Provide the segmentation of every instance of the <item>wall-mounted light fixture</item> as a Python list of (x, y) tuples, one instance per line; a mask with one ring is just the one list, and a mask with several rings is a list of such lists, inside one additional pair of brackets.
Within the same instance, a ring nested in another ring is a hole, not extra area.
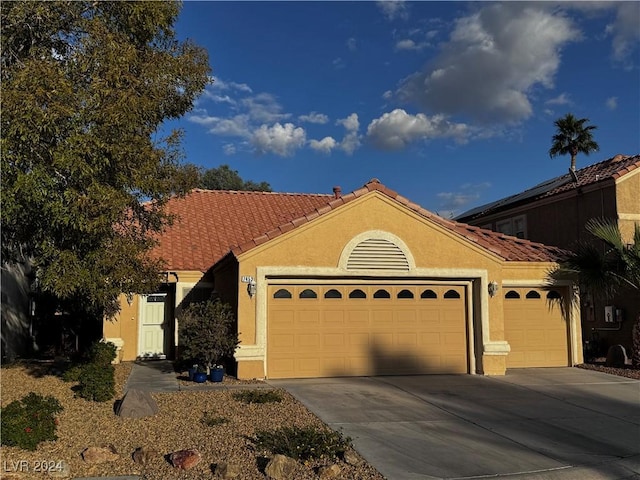
[(490, 281), (488, 285), (488, 293), (490, 297), (493, 297), (497, 294), (498, 290), (499, 287), (497, 282), (495, 281)]
[(255, 280), (256, 279), (251, 278), (251, 279), (248, 283), (247, 287), (247, 291), (251, 299), (256, 293), (257, 289), (257, 284)]

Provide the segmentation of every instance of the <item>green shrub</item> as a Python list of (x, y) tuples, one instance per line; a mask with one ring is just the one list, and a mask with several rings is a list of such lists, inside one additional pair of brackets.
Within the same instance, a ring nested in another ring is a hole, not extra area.
[(229, 422), (229, 421), (226, 417), (222, 417), (214, 415), (208, 412), (204, 412), (204, 414), (201, 420), (202, 423), (208, 426), (215, 426), (225, 424)]
[(36, 450), (38, 443), (45, 441), (52, 441), (58, 439), (55, 433), (57, 424), (55, 415), (63, 410), (57, 399), (51, 396), (44, 397), (32, 392), (20, 400), (12, 402), (0, 410), (1, 420), (1, 445), (14, 446), (28, 450)]
[(89, 363), (93, 363), (101, 365), (111, 365), (111, 363), (116, 357), (117, 353), (117, 349), (116, 345), (110, 342), (103, 342), (99, 341), (92, 344), (89, 350)]
[(84, 366), (85, 365), (79, 364), (75, 364), (77, 365), (72, 365), (68, 368), (62, 373), (62, 380), (66, 382), (77, 382), (80, 380)]
[(326, 458), (339, 458), (351, 444), (351, 439), (337, 432), (310, 426), (306, 427), (283, 427), (270, 431), (256, 431), (254, 442), (257, 448), (267, 450), (274, 454), (281, 454), (299, 460), (303, 460)]
[(204, 302), (191, 303), (179, 316), (179, 335), (181, 346), (181, 358), (190, 359), (201, 365), (213, 366), (221, 363), (224, 358), (232, 356), (239, 342), (236, 327), (235, 315), (231, 306), (222, 302), (209, 300)]
[(237, 392), (232, 395), (234, 399), (248, 404), (255, 403), (259, 404), (281, 402), (283, 399), (282, 393), (274, 390), (256, 390), (248, 390)]
[(103, 365), (96, 363), (90, 363), (83, 367), (77, 390), (77, 396), (91, 401), (104, 402), (112, 399), (115, 395), (115, 370), (112, 364)]

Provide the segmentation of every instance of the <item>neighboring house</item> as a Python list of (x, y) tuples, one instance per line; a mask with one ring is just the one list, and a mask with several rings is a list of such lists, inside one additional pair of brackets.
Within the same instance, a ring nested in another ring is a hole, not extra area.
[(121, 360), (160, 356), (172, 357), (179, 344), (176, 315), (189, 302), (209, 298), (211, 293), (236, 308), (241, 342), (235, 354), (238, 378), (277, 378), (436, 373), (504, 374), (507, 367), (569, 366), (583, 361), (578, 311), (573, 306), (574, 288), (568, 283), (545, 289), (545, 277), (562, 250), (443, 219), (420, 207), (373, 179), (362, 188), (343, 196), (337, 186), (332, 195), (193, 190), (188, 196), (170, 201), (167, 209), (180, 217), (162, 236), (154, 254), (166, 260), (165, 282), (155, 295), (122, 297), (120, 315), (104, 322), (104, 338), (119, 344)]
[[(470, 210), (458, 216), (455, 220), (569, 250), (577, 241), (591, 239), (584, 226), (592, 218), (607, 218), (617, 221), (625, 239), (631, 243), (635, 224), (640, 223), (640, 155), (629, 156), (618, 155), (606, 160), (544, 182), (520, 193)], [(640, 294), (630, 293), (611, 300), (609, 305), (599, 304), (585, 295), (582, 301), (583, 337), (587, 340), (594, 340), (601, 344), (601, 354), (612, 344), (623, 344), (629, 353), (631, 346), (631, 331), (634, 321), (640, 313)]]

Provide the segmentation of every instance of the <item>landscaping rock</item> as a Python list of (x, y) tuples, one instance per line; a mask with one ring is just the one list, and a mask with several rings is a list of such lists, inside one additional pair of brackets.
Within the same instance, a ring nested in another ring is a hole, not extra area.
[(219, 462), (216, 467), (216, 474), (225, 479), (229, 479), (236, 478), (240, 475), (241, 471), (240, 466), (234, 463), (224, 462)]
[(148, 464), (159, 457), (159, 453), (155, 450), (151, 448), (139, 447), (133, 452), (132, 457), (134, 462), (140, 465), (144, 466)]
[(623, 345), (614, 345), (609, 348), (607, 355), (605, 365), (608, 367), (618, 368), (622, 368), (625, 366), (627, 359), (626, 351)]
[(343, 455), (343, 460), (348, 464), (354, 466), (358, 466), (362, 464), (362, 459), (352, 450), (346, 450)]
[(321, 480), (328, 480), (333, 479), (337, 477), (341, 474), (341, 468), (336, 464), (332, 464), (332, 465), (320, 467), (318, 471), (318, 475)]
[(169, 456), (169, 460), (174, 467), (180, 469), (187, 470), (198, 464), (201, 460), (201, 454), (195, 449), (186, 449), (171, 453)]
[(152, 416), (158, 413), (158, 407), (155, 401), (152, 397), (150, 393), (142, 390), (130, 389), (124, 396), (117, 407), (116, 411), (116, 415), (129, 418), (140, 418), (148, 416)]
[(103, 446), (101, 447), (93, 446), (85, 449), (81, 454), (84, 461), (88, 463), (102, 463), (117, 460), (119, 457), (114, 447), (112, 446)]
[(265, 469), (265, 473), (267, 477), (273, 480), (289, 480), (293, 478), (297, 463), (294, 459), (277, 453), (268, 463)]

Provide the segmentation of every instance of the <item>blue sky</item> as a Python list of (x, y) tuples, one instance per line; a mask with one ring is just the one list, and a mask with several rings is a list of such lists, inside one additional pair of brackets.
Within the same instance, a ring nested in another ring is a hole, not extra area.
[(214, 79), (188, 115), (168, 126), (183, 128), (185, 160), (207, 168), (228, 164), (247, 180), (268, 181), (276, 192), (330, 193), (336, 184), (348, 193), (374, 178), (424, 207), (447, 218), (475, 206), (521, 191), (546, 179), (568, 172), (569, 157), (549, 158), (548, 153), (556, 119), (569, 112), (590, 119), (601, 151), (578, 157), (578, 168), (616, 155), (640, 153), (640, 2), (511, 3), (463, 2), (186, 2), (176, 26), (179, 39), (189, 39), (208, 50)]

